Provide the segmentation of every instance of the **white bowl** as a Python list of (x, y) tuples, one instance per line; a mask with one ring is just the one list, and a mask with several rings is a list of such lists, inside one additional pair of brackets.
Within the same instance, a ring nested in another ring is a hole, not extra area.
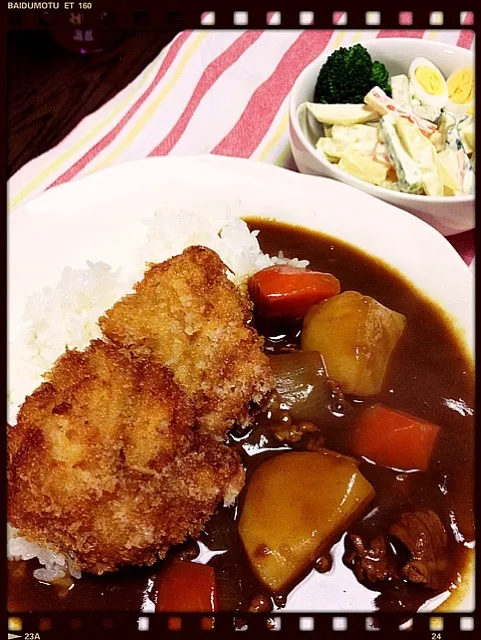
[[(331, 52), (321, 56), (311, 63), (298, 77), (291, 91), (289, 109), (289, 131), (291, 147), (294, 159), (300, 172), (313, 175), (325, 176), (339, 180), (406, 210), (427, 222), (446, 236), (466, 231), (475, 227), (475, 213), (474, 196), (433, 197), (420, 195), (405, 194), (376, 186), (361, 180), (341, 170), (318, 153), (314, 147), (316, 140), (308, 139), (301, 128), (297, 112), (300, 105), (307, 101), (313, 101), (314, 89), (319, 71)], [(412, 60), (417, 57), (425, 57), (433, 62), (447, 78), (456, 68), (465, 65), (474, 65), (473, 55), (469, 50), (434, 41), (412, 38), (385, 38), (370, 40), (362, 43), (374, 59), (384, 63), (391, 75), (406, 73)]]
[[(51, 189), (7, 213), (8, 257), (7, 324), (9, 342), (24, 326), (24, 307), (29, 296), (46, 286), (55, 287), (65, 266), (84, 269), (86, 260), (105, 262), (127, 274), (138, 269), (138, 254), (147, 240), (147, 221), (160, 207), (170, 209), (173, 217), (185, 210), (207, 216), (214, 222), (225, 222), (226, 215), (272, 219), (320, 232), (356, 247), (401, 273), (423, 296), (442, 309), (456, 331), (460, 345), (474, 363), (474, 280), (469, 269), (449, 242), (422, 221), (369, 195), (336, 181), (304, 175), (259, 162), (210, 155), (194, 157), (158, 157), (120, 164)], [(286, 611), (371, 612), (377, 592), (364, 593), (364, 599), (358, 599), (358, 582), (350, 571), (342, 577), (324, 582), (323, 575), (313, 570), (303, 583), (303, 589), (296, 588), (287, 600)], [(440, 610), (472, 613), (474, 609), (474, 550), (470, 550), (469, 561), (461, 582), (451, 596), (447, 592), (425, 604), (425, 611)], [(8, 344), (8, 380), (26, 384), (15, 372), (17, 354), (14, 345)], [(33, 389), (22, 386), (22, 392), (31, 393)]]

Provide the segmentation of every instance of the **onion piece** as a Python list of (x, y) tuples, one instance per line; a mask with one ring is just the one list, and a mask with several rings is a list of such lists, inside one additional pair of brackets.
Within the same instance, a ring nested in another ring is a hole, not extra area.
[(336, 383), (327, 377), (325, 364), (320, 353), (316, 351), (305, 351), (300, 350), (289, 353), (270, 356), (271, 367), (276, 381), (275, 387), (277, 394), (274, 410), (289, 411), (291, 418), (296, 421), (307, 421), (321, 427), (334, 418), (344, 415), (347, 406), (342, 393)]

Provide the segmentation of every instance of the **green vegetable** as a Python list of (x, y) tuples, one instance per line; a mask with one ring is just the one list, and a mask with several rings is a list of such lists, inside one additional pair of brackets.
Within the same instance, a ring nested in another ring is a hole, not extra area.
[(349, 48), (342, 47), (334, 51), (327, 59), (320, 71), (316, 83), (314, 97), (314, 102), (333, 104), (362, 103), (365, 95), (375, 86), (379, 86), (391, 98), (391, 89), (388, 72), (384, 64), (378, 61), (374, 62), (366, 48), (359, 43)]
[[(373, 86), (378, 86), (383, 89), (386, 94), (392, 97), (392, 91), (390, 83), (390, 78), (389, 73), (386, 68), (384, 64), (378, 61), (374, 61), (372, 69), (371, 79), (374, 84)], [(372, 88), (371, 86), (369, 90)]]

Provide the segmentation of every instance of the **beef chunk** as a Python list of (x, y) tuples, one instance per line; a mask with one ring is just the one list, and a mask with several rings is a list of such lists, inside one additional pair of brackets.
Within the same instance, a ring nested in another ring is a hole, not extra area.
[(345, 564), (353, 570), (358, 580), (363, 583), (374, 583), (382, 581), (396, 580), (400, 579), (399, 571), (396, 566), (396, 558), (394, 553), (390, 546), (386, 536), (380, 534), (370, 538), (361, 535), (357, 533), (350, 533), (346, 539), (346, 552), (343, 559)]
[(403, 577), (411, 582), (420, 583), (432, 589), (438, 589), (442, 575), (448, 563), (447, 546), (447, 536), (446, 531), (439, 517), (433, 510), (426, 510), (404, 513), (390, 529), (390, 534), (395, 537), (406, 546), (412, 556), (401, 570)]

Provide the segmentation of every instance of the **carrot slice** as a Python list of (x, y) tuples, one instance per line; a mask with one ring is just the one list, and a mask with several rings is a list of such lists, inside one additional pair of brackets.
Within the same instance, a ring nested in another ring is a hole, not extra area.
[(211, 566), (193, 562), (181, 561), (172, 564), (165, 568), (159, 576), (156, 583), (157, 593), (156, 611), (181, 612), (215, 612), (217, 608), (217, 590), (214, 570)]
[(431, 455), (440, 430), (439, 426), (411, 415), (376, 404), (368, 408), (363, 412), (352, 433), (350, 447), (353, 452), (370, 460), (381, 466), (402, 470), (417, 470), (424, 471), (428, 469)]
[(269, 318), (278, 317), (303, 317), (308, 310), (313, 305), (340, 292), (340, 281), (331, 274), (313, 271), (308, 269), (293, 267), (286, 265), (275, 265), (264, 269), (254, 274), (249, 280), (249, 291), (254, 302), (255, 307), (259, 315)]

